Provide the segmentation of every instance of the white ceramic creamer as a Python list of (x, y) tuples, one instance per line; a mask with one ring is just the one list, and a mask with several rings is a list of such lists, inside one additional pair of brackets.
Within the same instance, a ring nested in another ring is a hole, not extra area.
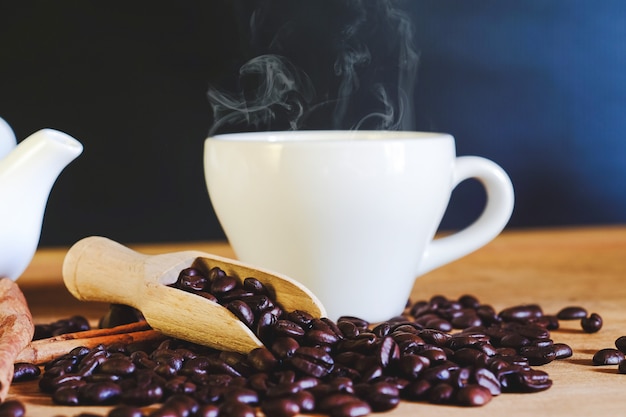
[(67, 165), (82, 153), (83, 147), (81, 143), (67, 134), (51, 129), (41, 129), (17, 144), (12, 130), (4, 120), (0, 119), (0, 277), (7, 277), (14, 280), (18, 278), (30, 263), (39, 243), (45, 209), (50, 192), (58, 176)]

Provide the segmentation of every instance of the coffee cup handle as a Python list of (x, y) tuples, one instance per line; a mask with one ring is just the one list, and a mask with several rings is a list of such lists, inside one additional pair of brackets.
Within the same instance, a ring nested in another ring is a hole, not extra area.
[(474, 156), (462, 156), (456, 158), (452, 189), (468, 178), (474, 178), (480, 181), (485, 189), (487, 196), (486, 204), (481, 214), (473, 223), (461, 230), (450, 235), (432, 240), (426, 248), (417, 276), (421, 275), (464, 256), (478, 249), (493, 240), (504, 228), (508, 222), (512, 213), (514, 204), (514, 193), (511, 181), (505, 171), (497, 164), (485, 158)]

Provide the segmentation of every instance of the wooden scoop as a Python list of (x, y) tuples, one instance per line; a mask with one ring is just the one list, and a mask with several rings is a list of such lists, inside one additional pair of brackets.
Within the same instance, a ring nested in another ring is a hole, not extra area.
[(218, 266), (228, 274), (239, 278), (254, 277), (275, 293), (277, 301), (285, 311), (303, 310), (316, 317), (323, 317), (326, 313), (321, 303), (307, 288), (290, 278), (229, 259), (196, 251), (186, 251), (155, 255), (142, 254), (104, 237), (92, 236), (80, 240), (71, 247), (65, 257), (63, 267), (63, 279), (68, 290), (79, 300), (125, 304), (140, 310), (150, 326), (166, 335), (219, 349), (245, 353), (263, 345), (250, 329), (225, 307), (197, 295), (167, 286), (176, 282), (179, 274), (184, 268), (194, 266), (207, 269)]

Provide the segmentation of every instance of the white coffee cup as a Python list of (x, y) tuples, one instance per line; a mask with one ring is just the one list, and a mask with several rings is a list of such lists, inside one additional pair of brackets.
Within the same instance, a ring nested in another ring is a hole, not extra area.
[[(492, 161), (476, 156), (456, 157), (454, 138), (448, 134), (392, 131), (286, 131), (225, 134), (208, 138), (205, 142), (204, 158), (206, 183), (215, 212), (229, 242), (240, 260), (284, 274), (303, 283), (320, 298), (332, 320), (348, 314), (376, 323), (402, 313), (417, 277), (472, 252), (489, 242), (500, 233), (507, 223), (513, 210), (514, 196), (512, 184), (506, 173)], [(434, 238), (453, 190), (459, 183), (468, 178), (476, 178), (484, 185), (488, 201), (480, 217), (466, 228), (445, 237)]]

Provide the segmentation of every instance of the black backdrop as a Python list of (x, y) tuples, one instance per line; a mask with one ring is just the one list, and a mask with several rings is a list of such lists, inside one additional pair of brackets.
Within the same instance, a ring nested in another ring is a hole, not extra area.
[[(41, 128), (50, 127), (65, 131), (81, 141), (86, 151), (61, 174), (50, 196), (41, 239), (41, 245), (67, 245), (87, 235), (100, 234), (125, 243), (223, 238), (206, 192), (202, 170), (202, 145), (213, 123), (207, 92), (211, 86), (234, 88), (237, 72), (244, 62), (258, 52), (245, 35), (252, 8), (263, 4), (272, 14), (286, 20), (285, 9), (307, 11), (298, 17), (312, 20), (301, 31), (311, 62), (336, 10), (333, 5), (360, 2), (308, 1), (86, 1), (56, 1), (0, 2), (0, 115), (13, 127), (19, 140)], [(415, 43), (420, 59), (415, 96), (415, 128), (455, 134), (459, 154), (478, 154), (495, 160), (509, 172), (516, 189), (516, 208), (510, 227), (626, 222), (626, 149), (623, 139), (626, 104), (626, 8), (620, 1), (566, 0), (543, 1), (479, 0), (460, 2), (449, 0), (418, 0), (402, 2), (414, 26)], [(479, 189), (473, 183), (456, 192), (443, 228), (458, 228), (476, 215), (482, 203)], [(314, 69), (324, 74), (323, 64)]]

